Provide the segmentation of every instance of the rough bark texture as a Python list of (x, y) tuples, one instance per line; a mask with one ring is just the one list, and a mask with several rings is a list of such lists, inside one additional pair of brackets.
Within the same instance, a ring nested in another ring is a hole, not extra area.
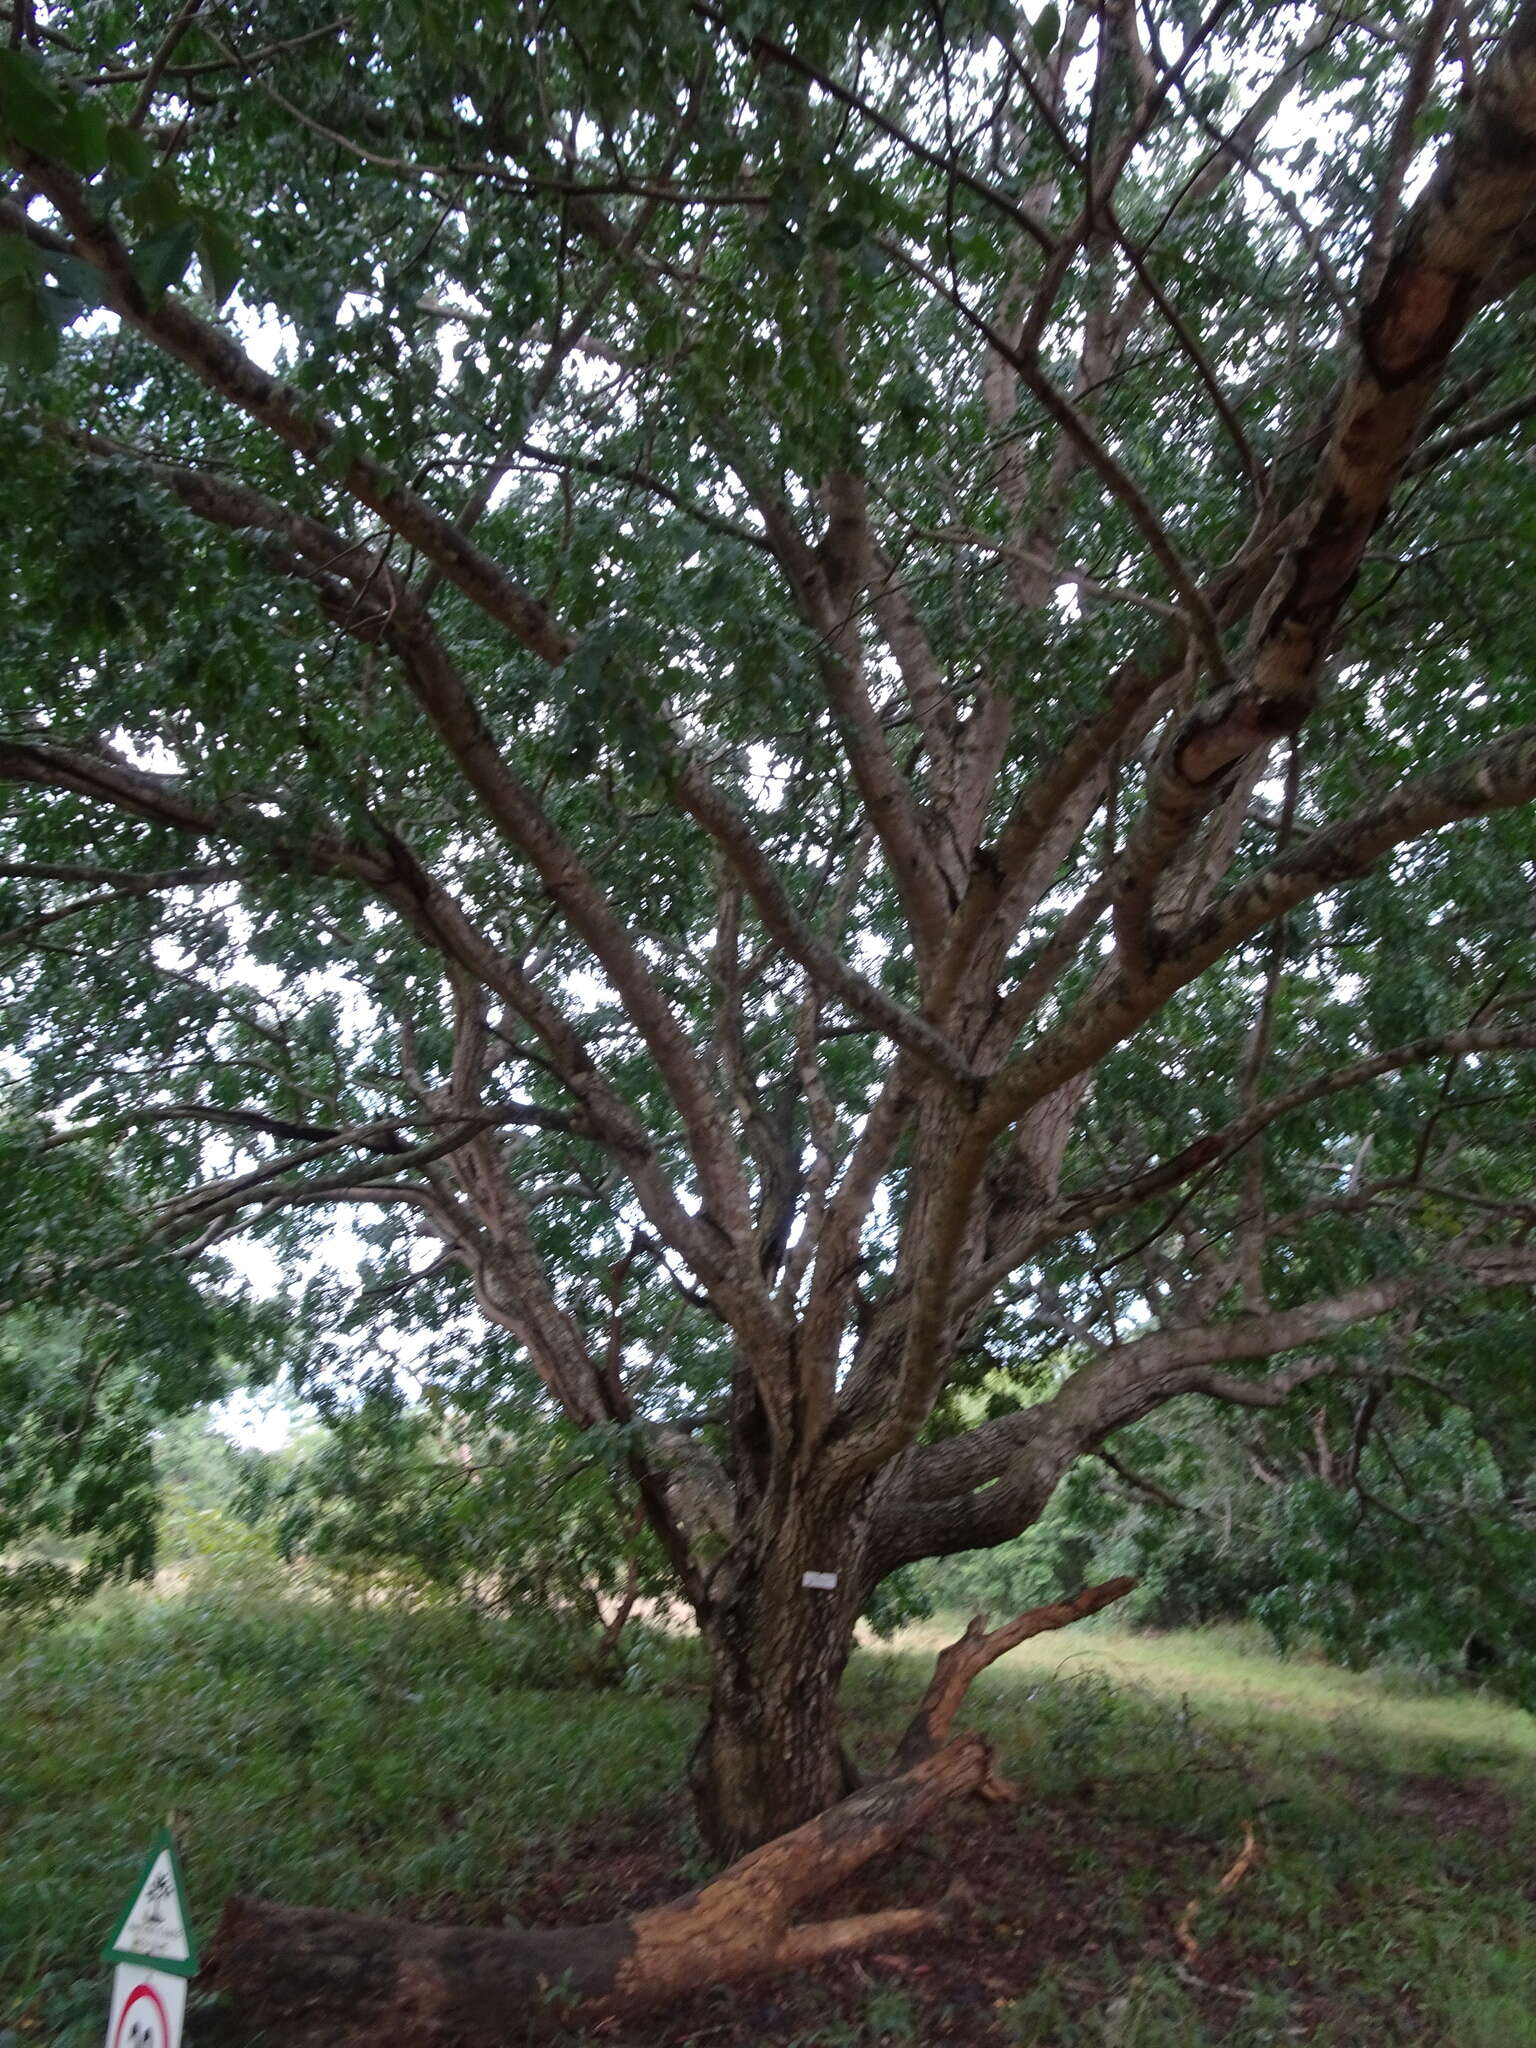
[[(781, 1534), (770, 1555), (710, 1601), (700, 1621), (713, 1663), (710, 1710), (692, 1759), (691, 1776), (700, 1828), (713, 1853), (723, 1858), (738, 1856), (818, 1815), (854, 1788), (856, 1780), (839, 1741), (836, 1699), (863, 1599), (862, 1578), (849, 1568), (850, 1540), (820, 1542), (789, 1532)], [(804, 1584), (805, 1573), (837, 1577), (832, 1588)]]
[(820, 1812), (852, 1789), (857, 1780), (836, 1736), (836, 1675), (824, 1669), (807, 1674), (804, 1685), (782, 1684), (772, 1698), (755, 1701), (734, 1684), (717, 1689), (711, 1711), (692, 1758), (690, 1776), (700, 1833), (715, 1853), (739, 1853), (775, 1837), (786, 1826)]
[(578, 2008), (593, 2017), (661, 2005), (699, 1986), (785, 1970), (875, 1942), (903, 1938), (938, 1924), (935, 1909), (897, 1909), (800, 1926), (790, 1924), (793, 1913), (890, 1848), (951, 1797), (978, 1790), (991, 1772), (988, 1746), (979, 1735), (966, 1733), (911, 1769), (862, 1789), (807, 1824), (739, 1861), (707, 1886), (663, 1907), (597, 1926), (528, 1932), (440, 1927), (234, 1898), (226, 1906), (203, 1980), (226, 1996), (223, 2038), (232, 2044), (264, 2034), (293, 2048), (359, 2048), (385, 2038), (463, 2048), (500, 2048), (540, 2007)]

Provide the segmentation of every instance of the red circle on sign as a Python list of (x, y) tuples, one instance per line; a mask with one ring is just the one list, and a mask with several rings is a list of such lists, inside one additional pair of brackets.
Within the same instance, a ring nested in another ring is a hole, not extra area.
[[(131, 2015), (135, 2030), (142, 2025), (149, 2025), (152, 2029), (143, 2036), (145, 2048), (166, 2048), (170, 2038), (169, 2022), (162, 2002), (152, 1987), (146, 1984), (139, 1984), (133, 1990), (126, 2001), (113, 2038), (112, 2048), (128, 2048), (137, 2035), (128, 2031)], [(148, 2006), (141, 2006), (141, 2001), (148, 2001)], [(137, 2012), (133, 2011), (136, 2006), (142, 2008)]]

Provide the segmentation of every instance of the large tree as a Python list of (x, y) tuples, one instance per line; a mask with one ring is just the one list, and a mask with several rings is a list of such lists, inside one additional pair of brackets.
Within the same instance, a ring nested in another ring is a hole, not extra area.
[[(695, 1778), (711, 1839), (739, 1848), (813, 1816), (845, 1788), (833, 1703), (857, 1616), (898, 1567), (1018, 1534), (1075, 1461), (1174, 1396), (1270, 1406), (1318, 1376), (1390, 1371), (1393, 1318), (1531, 1285), (1532, 839), (1536, 730), (1524, 590), (1536, 520), (1527, 272), (1536, 262), (1536, 6), (1238, 0), (783, 8), (725, 0), (566, 0), (540, 10), (425, 0), (140, 7), (16, 2), (0, 66), (0, 318), (9, 360), (3, 733), (14, 1299), (84, 1298), (127, 1265), (192, 1266), (244, 1232), (301, 1262), (340, 1208), (365, 1215), (376, 1258), (342, 1317), (416, 1329), (416, 1366), (493, 1418), (498, 1375), (531, 1367), (563, 1416), (615, 1444), (709, 1649), (715, 1682)], [(26, 1199), (73, 1145), (127, 1193), (111, 1217)]]

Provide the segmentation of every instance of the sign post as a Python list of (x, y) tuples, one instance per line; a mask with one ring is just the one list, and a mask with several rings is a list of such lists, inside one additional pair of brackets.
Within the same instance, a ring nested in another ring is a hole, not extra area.
[(180, 2048), (188, 1980), (197, 1972), (197, 1953), (191, 1932), (180, 1865), (170, 1832), (163, 1829), (154, 1839), (132, 1896), (102, 1954), (116, 1965), (105, 2048)]

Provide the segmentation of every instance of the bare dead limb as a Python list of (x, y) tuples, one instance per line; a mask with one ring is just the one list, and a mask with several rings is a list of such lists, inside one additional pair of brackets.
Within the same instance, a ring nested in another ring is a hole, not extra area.
[[(1214, 1896), (1219, 1897), (1231, 1891), (1248, 1873), (1260, 1859), (1262, 1852), (1257, 1842), (1251, 1822), (1244, 1822), (1245, 1841), (1242, 1849), (1219, 1881)], [(1175, 1937), (1186, 1965), (1192, 1965), (1199, 1955), (1200, 1945), (1192, 1926), (1203, 1902), (1196, 1896), (1187, 1903), (1176, 1926)]]
[(935, 1753), (947, 1740), (951, 1726), (974, 1679), (1004, 1654), (1036, 1635), (1067, 1626), (1125, 1597), (1137, 1583), (1132, 1577), (1118, 1577), (1030, 1610), (988, 1634), (985, 1615), (975, 1616), (961, 1637), (940, 1654), (932, 1680), (895, 1753), (898, 1768), (913, 1768), (919, 1760)]

